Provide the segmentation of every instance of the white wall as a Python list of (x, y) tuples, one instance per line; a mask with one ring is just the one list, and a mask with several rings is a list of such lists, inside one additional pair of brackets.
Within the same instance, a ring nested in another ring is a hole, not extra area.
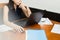
[(60, 13), (60, 0), (23, 0), (24, 4), (25, 3), (30, 7), (41, 9), (45, 10), (45, 9), (49, 11)]
[(0, 0), (0, 3), (8, 3), (10, 1), (8, 0)]
[(3, 8), (0, 8), (0, 25), (4, 24), (3, 23)]

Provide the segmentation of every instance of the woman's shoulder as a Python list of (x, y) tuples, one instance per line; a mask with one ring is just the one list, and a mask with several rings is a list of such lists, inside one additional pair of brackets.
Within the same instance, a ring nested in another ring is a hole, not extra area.
[(8, 8), (7, 4), (6, 6), (5, 4), (4, 8)]
[(3, 9), (7, 11), (8, 10), (9, 10), (8, 6), (6, 4)]

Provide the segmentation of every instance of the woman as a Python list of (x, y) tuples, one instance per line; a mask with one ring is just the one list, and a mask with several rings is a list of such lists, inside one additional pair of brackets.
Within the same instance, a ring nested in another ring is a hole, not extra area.
[[(15, 24), (12, 21), (19, 19), (20, 17), (16, 19), (16, 18), (14, 18), (16, 16), (18, 17), (19, 16), (19, 14), (18, 15), (16, 15), (17, 8), (19, 8), (22, 9), (23, 12), (24, 12), (24, 14), (22, 14), (23, 16), (22, 16), (22, 19), (23, 17), (29, 17), (31, 13), (30, 9), (23, 3), (22, 0), (9, 0), (9, 3), (6, 6), (4, 6), (4, 15), (3, 15), (3, 19), (5, 24), (12, 27), (12, 28), (20, 32), (20, 31), (23, 32), (24, 30), (22, 27)], [(9, 21), (9, 17), (8, 16), (11, 16), (12, 19)], [(13, 14), (11, 15), (11, 14)], [(15, 15), (13, 16), (13, 15)], [(21, 11), (21, 10), (20, 10)], [(18, 12), (19, 13), (19, 12)], [(21, 15), (20, 15), (21, 16)], [(12, 20), (13, 19), (13, 20)]]

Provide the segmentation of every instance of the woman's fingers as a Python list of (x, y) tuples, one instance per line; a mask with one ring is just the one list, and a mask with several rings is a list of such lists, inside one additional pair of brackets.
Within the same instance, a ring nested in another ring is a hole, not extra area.
[(23, 3), (22, 2), (20, 6), (19, 4), (20, 9), (21, 7), (23, 11), (28, 18), (31, 14), (31, 11), (27, 5)]
[(15, 29), (19, 32), (24, 32), (24, 29), (23, 28), (19, 26), (20, 27), (18, 27)]
[(24, 32), (24, 29), (21, 27), (19, 31), (22, 32)]

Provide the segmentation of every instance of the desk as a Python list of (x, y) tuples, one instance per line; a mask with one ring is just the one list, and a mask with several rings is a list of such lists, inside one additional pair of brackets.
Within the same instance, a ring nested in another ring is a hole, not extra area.
[[(37, 24), (31, 26), (27, 28), (24, 28), (25, 30), (30, 29), (41, 29), (45, 30), (46, 34), (48, 40), (60, 40), (60, 35), (52, 33), (51, 34), (51, 30), (53, 26), (55, 24), (56, 24), (60, 23), (60, 22), (53, 21), (51, 20), (53, 24), (53, 25), (45, 25), (41, 26)], [(0, 40), (25, 40), (25, 35), (26, 37), (25, 33), (21, 33), (12, 31), (8, 31), (6, 32), (0, 33)], [(0, 4), (0, 8), (4, 6), (3, 3), (1, 6)]]
[(12, 31), (8, 31), (6, 32), (0, 33), (0, 40), (25, 40), (25, 33), (14, 32)]
[(41, 26), (37, 24), (30, 27), (32, 30), (32, 28), (35, 29), (41, 29), (45, 30), (46, 34), (48, 40), (60, 40), (60, 34), (51, 33), (51, 30), (53, 26), (55, 24), (60, 24), (60, 22), (58, 22), (51, 20), (53, 24), (53, 25), (43, 25)]
[[(51, 28), (52, 30), (53, 25), (45, 25), (41, 26), (37, 24), (36, 24), (34, 25), (33, 25), (27, 28), (23, 28), (26, 30), (29, 29), (41, 29), (45, 30), (46, 34), (48, 40), (60, 40), (60, 33), (59, 35), (54, 33), (51, 33)], [(25, 35), (26, 37), (25, 33), (21, 33), (13, 31), (8, 31), (6, 32), (0, 33), (0, 40), (25, 40)], [(60, 23), (60, 22), (52, 21), (53, 24), (57, 24)]]

